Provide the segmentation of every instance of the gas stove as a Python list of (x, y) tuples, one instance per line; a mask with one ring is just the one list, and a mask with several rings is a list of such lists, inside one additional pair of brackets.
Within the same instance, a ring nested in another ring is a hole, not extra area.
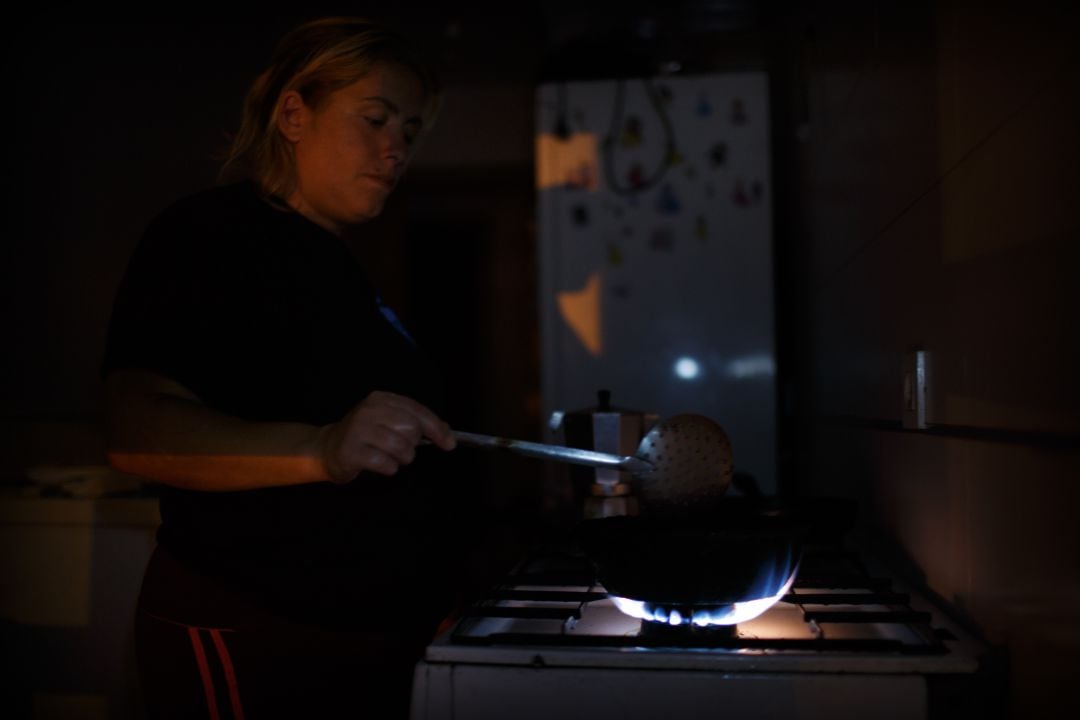
[(793, 582), (774, 603), (754, 618), (734, 625), (705, 626), (661, 616), (646, 621), (623, 612), (594, 578), (589, 560), (573, 547), (538, 548), (430, 644), (414, 675), (412, 720), (531, 718), (927, 718), (988, 705), (988, 676), (979, 663), (986, 649), (929, 602), (892, 578), (872, 570), (858, 554), (840, 547), (807, 547)]

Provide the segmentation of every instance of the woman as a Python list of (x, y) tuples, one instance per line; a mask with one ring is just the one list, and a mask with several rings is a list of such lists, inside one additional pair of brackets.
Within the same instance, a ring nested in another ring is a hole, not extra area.
[(151, 717), (314, 717), (388, 705), (388, 717), (407, 713), (412, 667), (452, 602), (446, 521), (452, 519), (436, 457), (455, 446), (430, 370), (410, 337), (380, 301), (340, 237), (344, 231), (377, 216), (437, 109), (439, 93), (432, 75), (397, 34), (363, 19), (326, 19), (302, 25), (281, 40), (268, 68), (251, 87), (226, 170), (241, 170), (248, 179), (184, 198), (152, 221), (131, 261), (116, 298), (104, 365), (111, 464), (160, 483), (162, 524), (139, 600), (135, 634), (144, 694)]

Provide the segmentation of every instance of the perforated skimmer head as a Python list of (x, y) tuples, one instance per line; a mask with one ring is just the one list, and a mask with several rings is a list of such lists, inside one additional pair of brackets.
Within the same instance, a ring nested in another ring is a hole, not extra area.
[(639, 445), (636, 456), (654, 465), (652, 471), (635, 475), (639, 497), (647, 508), (659, 511), (686, 510), (706, 504), (723, 496), (731, 482), (733, 473), (733, 451), (729, 438), (721, 426), (707, 417), (691, 414), (681, 414), (662, 420), (649, 431)]

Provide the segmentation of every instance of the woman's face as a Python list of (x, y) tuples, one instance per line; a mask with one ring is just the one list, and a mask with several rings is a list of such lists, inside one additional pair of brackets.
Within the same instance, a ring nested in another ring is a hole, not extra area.
[(354, 83), (330, 94), (315, 109), (307, 106), (296, 92), (290, 92), (284, 98), (278, 126), (285, 138), (293, 143), (297, 177), (296, 189), (288, 199), (289, 204), (299, 212), (326, 229), (339, 235), (346, 226), (361, 223), (376, 217), (405, 169), (412, 143), (419, 133), (425, 97), (419, 80), (410, 70), (395, 64), (380, 64)]

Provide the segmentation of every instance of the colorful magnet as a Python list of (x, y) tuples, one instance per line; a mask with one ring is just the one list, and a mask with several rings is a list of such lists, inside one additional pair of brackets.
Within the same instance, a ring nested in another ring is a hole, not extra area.
[(660, 213), (666, 215), (673, 215), (678, 213), (681, 206), (679, 200), (670, 184), (665, 184), (662, 188), (658, 196), (657, 207)]
[(652, 250), (657, 251), (669, 252), (673, 249), (674, 243), (674, 237), (672, 231), (668, 228), (662, 227), (654, 230), (650, 239), (650, 246)]
[(607, 247), (608, 261), (611, 266), (618, 267), (623, 264), (623, 258), (621, 250), (618, 246), (610, 242)]
[(734, 204), (740, 207), (748, 207), (751, 202), (741, 180), (737, 180), (733, 192), (732, 197)]
[(698, 102), (695, 109), (696, 114), (701, 117), (709, 117), (712, 113), (712, 106), (704, 92), (702, 92), (699, 96)]
[(571, 131), (564, 114), (560, 113), (557, 118), (553, 131), (554, 136), (562, 140), (568, 140), (571, 135)]
[(568, 169), (565, 184), (568, 189), (578, 189), (578, 188), (591, 190), (596, 188), (595, 168), (591, 163), (583, 162), (575, 168)]
[(621, 137), (621, 143), (623, 147), (636, 147), (640, 145), (642, 141), (642, 130), (641, 121), (639, 117), (631, 115), (626, 120)]
[(744, 105), (741, 99), (735, 99), (732, 104), (732, 112), (731, 119), (733, 124), (738, 125), (746, 124), (747, 118)]
[(710, 150), (709, 155), (710, 162), (713, 168), (716, 169), (724, 166), (726, 162), (727, 150), (726, 144), (722, 142), (719, 142), (714, 144)]
[(704, 215), (698, 215), (695, 222), (695, 235), (700, 241), (705, 242), (707, 239), (707, 222)]
[(588, 208), (584, 205), (575, 205), (572, 210), (572, 216), (574, 224), (578, 226), (587, 226), (589, 223), (589, 213)]

